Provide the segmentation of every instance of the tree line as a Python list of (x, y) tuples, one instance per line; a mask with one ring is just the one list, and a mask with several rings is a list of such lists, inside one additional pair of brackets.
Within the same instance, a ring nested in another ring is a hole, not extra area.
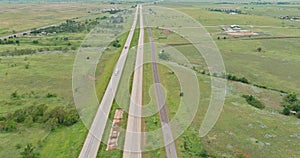
[(206, 10), (216, 12), (220, 12), (230, 14), (228, 13), (233, 13), (242, 14), (242, 11), (237, 9), (226, 9), (212, 8), (206, 8)]
[(78, 122), (79, 120), (79, 116), (76, 109), (74, 108), (68, 108), (61, 106), (57, 106), (53, 108), (43, 104), (41, 105), (34, 105), (20, 109), (17, 110), (12, 113), (10, 113), (5, 116), (0, 117), (0, 131), (3, 132), (12, 132), (17, 131), (19, 126), (23, 125), (27, 127), (31, 127), (34, 123), (43, 125), (43, 127), (48, 129), (53, 130), (60, 126), (70, 126)]

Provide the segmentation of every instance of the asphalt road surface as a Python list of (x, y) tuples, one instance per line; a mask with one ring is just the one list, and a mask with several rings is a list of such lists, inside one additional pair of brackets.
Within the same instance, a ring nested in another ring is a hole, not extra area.
[(143, 22), (142, 5), (140, 5), (140, 30), (138, 46), (136, 59), (134, 75), (132, 88), (130, 105), (129, 110), (128, 120), (126, 133), (125, 140), (123, 155), (123, 158), (142, 158), (141, 143), (142, 143), (141, 138), (141, 129), (142, 97), (142, 93), (143, 71), (143, 60), (144, 46), (143, 48), (144, 42), (144, 27)]
[(156, 95), (156, 102), (158, 106), (163, 135), (165, 144), (165, 148), (166, 152), (168, 158), (178, 158), (175, 145), (170, 125), (165, 103), (165, 98), (164, 91), (162, 86), (160, 86), (160, 81), (158, 72), (158, 68), (156, 62), (156, 50), (151, 30), (151, 28), (147, 26), (149, 26), (147, 16), (145, 19), (147, 27), (148, 34), (151, 48), (152, 56), (152, 68), (154, 77), (154, 81), (155, 85), (154, 87)]
[(138, 17), (138, 13), (139, 7), (137, 7), (132, 27), (131, 28), (127, 39), (121, 54), (115, 67), (115, 69), (112, 75), (109, 83), (107, 87), (106, 91), (100, 104), (92, 124), (81, 151), (79, 157), (80, 158), (95, 158), (97, 155), (98, 151), (107, 121), (112, 105), (119, 83), (120, 79), (126, 60), (127, 56), (136, 26)]

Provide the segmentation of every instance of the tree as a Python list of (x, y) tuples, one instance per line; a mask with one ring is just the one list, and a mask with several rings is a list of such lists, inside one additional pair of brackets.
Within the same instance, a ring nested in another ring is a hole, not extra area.
[(206, 150), (204, 149), (202, 149), (200, 153), (200, 156), (204, 158), (208, 158), (209, 156)]
[(24, 149), (22, 153), (21, 151), (21, 154), (22, 158), (38, 158), (39, 156), (39, 154), (35, 152), (34, 153), (35, 147), (34, 148), (32, 144), (27, 144), (27, 145)]
[(290, 110), (286, 105), (283, 110), (283, 114), (286, 115), (290, 115)]
[(183, 97), (184, 95), (184, 93), (182, 92), (180, 92), (180, 97)]
[(262, 50), (261, 46), (260, 48), (259, 46), (257, 49), (258, 52), (261, 52)]
[(163, 60), (169, 60), (170, 59), (170, 55), (166, 53), (162, 52), (160, 53), (159, 54), (159, 58)]
[(25, 66), (25, 69), (29, 69), (30, 64), (28, 62)]
[(40, 42), (37, 40), (33, 40), (33, 44), (38, 44)]
[(115, 47), (118, 48), (121, 47), (121, 43), (120, 45), (119, 40), (115, 40), (115, 42), (114, 40), (112, 44), (114, 48)]
[(246, 99), (247, 103), (255, 107), (260, 109), (264, 109), (265, 107), (262, 103), (253, 96), (251, 95), (244, 95), (241, 97), (244, 97)]
[(64, 125), (69, 126), (70, 126), (78, 122), (79, 118), (79, 117), (78, 113), (76, 109), (71, 109), (69, 110), (68, 110), (64, 119)]
[(64, 108), (65, 107), (59, 106), (56, 107), (49, 112), (48, 113), (48, 119), (52, 118), (56, 118), (57, 119), (57, 123), (59, 124), (63, 124), (64, 123), (64, 119), (66, 114), (66, 112)]
[(249, 81), (244, 77), (240, 78), (239, 81), (243, 83), (247, 83), (248, 85)]
[(300, 111), (300, 101), (298, 101), (292, 105), (292, 110), (297, 112)]
[(296, 103), (298, 101), (296, 93), (291, 93), (289, 94), (284, 97), (284, 101), (290, 105)]

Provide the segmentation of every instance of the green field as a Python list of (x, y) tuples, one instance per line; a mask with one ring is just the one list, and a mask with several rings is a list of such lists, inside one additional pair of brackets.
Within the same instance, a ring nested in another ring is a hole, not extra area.
[[(8, 132), (2, 131), (3, 117), (6, 118), (20, 109), (22, 110), (32, 106), (38, 107), (45, 104), (50, 109), (57, 107), (73, 108), (74, 106), (72, 87), (72, 73), (74, 60), (78, 49), (89, 32), (87, 31), (80, 31), (72, 33), (58, 33), (50, 35), (42, 35), (31, 37), (22, 37), (11, 39), (14, 41), (18, 40), (20, 44), (6, 44), (0, 45), (0, 52), (2, 53), (0, 59), (0, 78), (1, 82), (0, 103), (1, 130), (0, 135), (1, 139), (0, 148), (0, 157), (20, 157), (21, 153), (28, 144), (32, 144), (34, 148), (34, 152), (39, 153), (40, 157), (77, 157), (87, 134), (87, 129), (81, 121), (71, 126), (59, 126), (51, 131), (44, 125), (40, 123), (33, 123), (30, 126), (24, 123), (15, 123), (16, 129)], [(48, 8), (44, 5), (32, 4), (21, 5), (27, 8), (39, 7), (43, 12), (39, 16), (46, 16), (55, 17), (61, 13), (60, 19), (45, 21), (37, 21), (38, 25), (24, 25), (23, 30), (58, 22), (65, 22), (65, 20), (77, 16), (71, 12), (75, 11), (81, 17), (75, 20), (85, 22), (88, 20), (87, 24), (91, 23), (97, 18), (110, 15), (101, 13), (102, 8), (108, 7), (108, 5), (97, 5), (74, 3), (69, 4), (49, 4), (56, 9), (50, 8), (46, 11), (43, 7)], [(115, 63), (120, 53), (120, 48), (115, 48), (111, 46), (110, 51), (105, 52), (101, 59), (96, 75), (97, 82), (96, 86), (100, 87), (98, 93), (98, 98), (102, 96), (105, 89), (101, 90), (109, 79)], [(32, 50), (31, 55), (18, 55), (16, 50)], [(10, 17), (10, 22), (17, 26), (20, 21), (15, 18)], [(57, 11), (67, 6), (71, 10), (63, 9), (64, 12), (72, 17), (67, 16), (63, 17), (63, 13)], [(127, 33), (125, 33), (118, 38), (121, 44), (124, 43)], [(11, 4), (5, 4), (0, 7), (15, 7)], [(27, 15), (36, 15), (34, 8)], [(27, 24), (31, 24), (29, 19), (23, 19)], [(131, 22), (129, 17), (128, 22), (124, 23), (125, 27)], [(76, 10), (82, 9), (84, 13)], [(13, 56), (3, 56), (11, 54)], [(39, 41), (35, 44), (33, 41)], [(30, 18), (38, 18), (33, 16)]]
[[(281, 106), (282, 94), (275, 91), (262, 89), (245, 84), (229, 82), (226, 100), (224, 109), (216, 125), (208, 135), (201, 139), (203, 148), (212, 156), (233, 157), (241, 156), (246, 157), (287, 157), (298, 157), (299, 153), (296, 148), (300, 145), (298, 140), (293, 138), (299, 128), (299, 119), (292, 117), (287, 117), (281, 114), (282, 108)], [(227, 72), (241, 76), (245, 76), (250, 82), (289, 92), (295, 92), (299, 95), (299, 74), (297, 70), (300, 66), (298, 50), (300, 47), (298, 38), (292, 39), (274, 39), (246, 40), (243, 38), (230, 38), (227, 40), (217, 40), (218, 33), (221, 32), (219, 25), (239, 24), (242, 26), (255, 25), (254, 30), (266, 32), (272, 36), (289, 36), (298, 35), (298, 29), (286, 27), (292, 27), (299, 26), (299, 23), (294, 23), (285, 21), (283, 27), (283, 22), (277, 18), (271, 17), (265, 13), (264, 16), (254, 15), (231, 15), (206, 11), (203, 6), (172, 6), (177, 10), (182, 11), (193, 17), (206, 27), (209, 32), (212, 36), (222, 54)], [(184, 43), (178, 38), (174, 38), (174, 34), (169, 34), (166, 39), (157, 39), (157, 42), (164, 43), (171, 45), (188, 57), (192, 63), (198, 65), (197, 68), (202, 69), (206, 69), (202, 59), (197, 57), (197, 53), (191, 45), (176, 46), (175, 43)], [(207, 106), (208, 102), (208, 98), (202, 96), (209, 96), (209, 78), (199, 74), (199, 81), (201, 89), (201, 105)], [(205, 108), (199, 111), (195, 118), (190, 130), (188, 130), (177, 140), (179, 145), (182, 146), (185, 134), (191, 137), (193, 129), (198, 129), (204, 116)], [(259, 98), (267, 108), (261, 111), (254, 108), (247, 104), (241, 96), (244, 94), (250, 94)], [(283, 12), (277, 12), (279, 6), (275, 7), (272, 6), (275, 15), (279, 15)], [(255, 49), (261, 46), (265, 51), (258, 53)], [(225, 6), (209, 5), (217, 8)], [(157, 30), (156, 37), (161, 33)], [(243, 6), (237, 4), (234, 8)], [(162, 75), (164, 78), (168, 75)], [(286, 145), (284, 148), (282, 144)]]
[(1, 20), (0, 29), (0, 36), (10, 35), (14, 32), (26, 31), (32, 29), (41, 27), (60, 23), (65, 20), (73, 18), (81, 18), (98, 13), (103, 8), (109, 7), (109, 5), (97, 5), (85, 3), (45, 3), (35, 4), (37, 3), (29, 4), (14, 4), (2, 3), (0, 6), (0, 15), (1, 13), (0, 22)]

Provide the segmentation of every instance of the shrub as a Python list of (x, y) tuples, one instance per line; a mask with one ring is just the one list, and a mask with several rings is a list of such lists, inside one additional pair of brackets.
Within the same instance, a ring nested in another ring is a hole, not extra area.
[(25, 69), (29, 69), (29, 63), (28, 63), (25, 65)]
[(32, 43), (34, 44), (38, 44), (40, 42), (37, 40), (33, 40)]
[(12, 121), (7, 121), (9, 122), (6, 122), (4, 127), (3, 130), (7, 132), (11, 132), (16, 131), (17, 127), (16, 128), (16, 123)]
[(184, 95), (184, 93), (182, 92), (180, 92), (180, 97), (183, 97)]
[(298, 112), (300, 111), (300, 101), (299, 101), (292, 106), (292, 110)]
[(52, 98), (57, 97), (57, 94), (53, 93), (47, 93), (46, 97), (48, 98)]
[(25, 122), (24, 121), (26, 118), (26, 114), (25, 110), (21, 109), (19, 109), (15, 111), (13, 115), (13, 117), (14, 117), (16, 122), (19, 123)]
[(16, 147), (16, 149), (21, 149), (21, 144), (18, 144), (14, 147)]
[(31, 144), (27, 144), (23, 151), (21, 153), (22, 158), (35, 158), (39, 157), (39, 153), (37, 153), (33, 150), (35, 150), (35, 147)]
[(209, 156), (206, 150), (204, 149), (202, 149), (200, 153), (200, 156), (204, 158), (208, 158)]
[(290, 115), (290, 110), (286, 105), (283, 110), (283, 114), (286, 115)]
[(262, 103), (253, 96), (251, 95), (244, 95), (241, 97), (244, 97), (246, 99), (247, 103), (255, 107), (260, 109), (264, 109), (265, 107)]
[(169, 60), (170, 59), (170, 55), (166, 53), (162, 52), (160, 53), (159, 54), (159, 58), (163, 60)]
[(296, 93), (291, 93), (287, 95), (283, 98), (284, 102), (289, 104), (290, 105), (296, 103), (298, 101)]
[(244, 77), (243, 77), (239, 79), (240, 82), (245, 83), (249, 83), (249, 81)]
[(64, 125), (69, 126), (70, 126), (78, 122), (79, 118), (78, 111), (77, 113), (76, 109), (71, 109), (69, 110), (68, 110), (64, 119)]
[(0, 116), (0, 121), (6, 121), (6, 117)]
[(114, 48), (115, 47), (118, 48), (121, 47), (121, 43), (120, 45), (119, 40), (115, 40), (115, 42), (114, 40), (112, 44)]
[(19, 98), (20, 97), (17, 92), (18, 91), (15, 91), (11, 94), (11, 98)]
[(256, 49), (258, 50), (256, 51), (261, 52), (262, 50), (262, 48), (260, 47)]
[(249, 79), (244, 78), (246, 77), (239, 78), (236, 76), (231, 74), (227, 74), (226, 77), (228, 80), (236, 81), (241, 82), (247, 84), (251, 83), (247, 80)]

